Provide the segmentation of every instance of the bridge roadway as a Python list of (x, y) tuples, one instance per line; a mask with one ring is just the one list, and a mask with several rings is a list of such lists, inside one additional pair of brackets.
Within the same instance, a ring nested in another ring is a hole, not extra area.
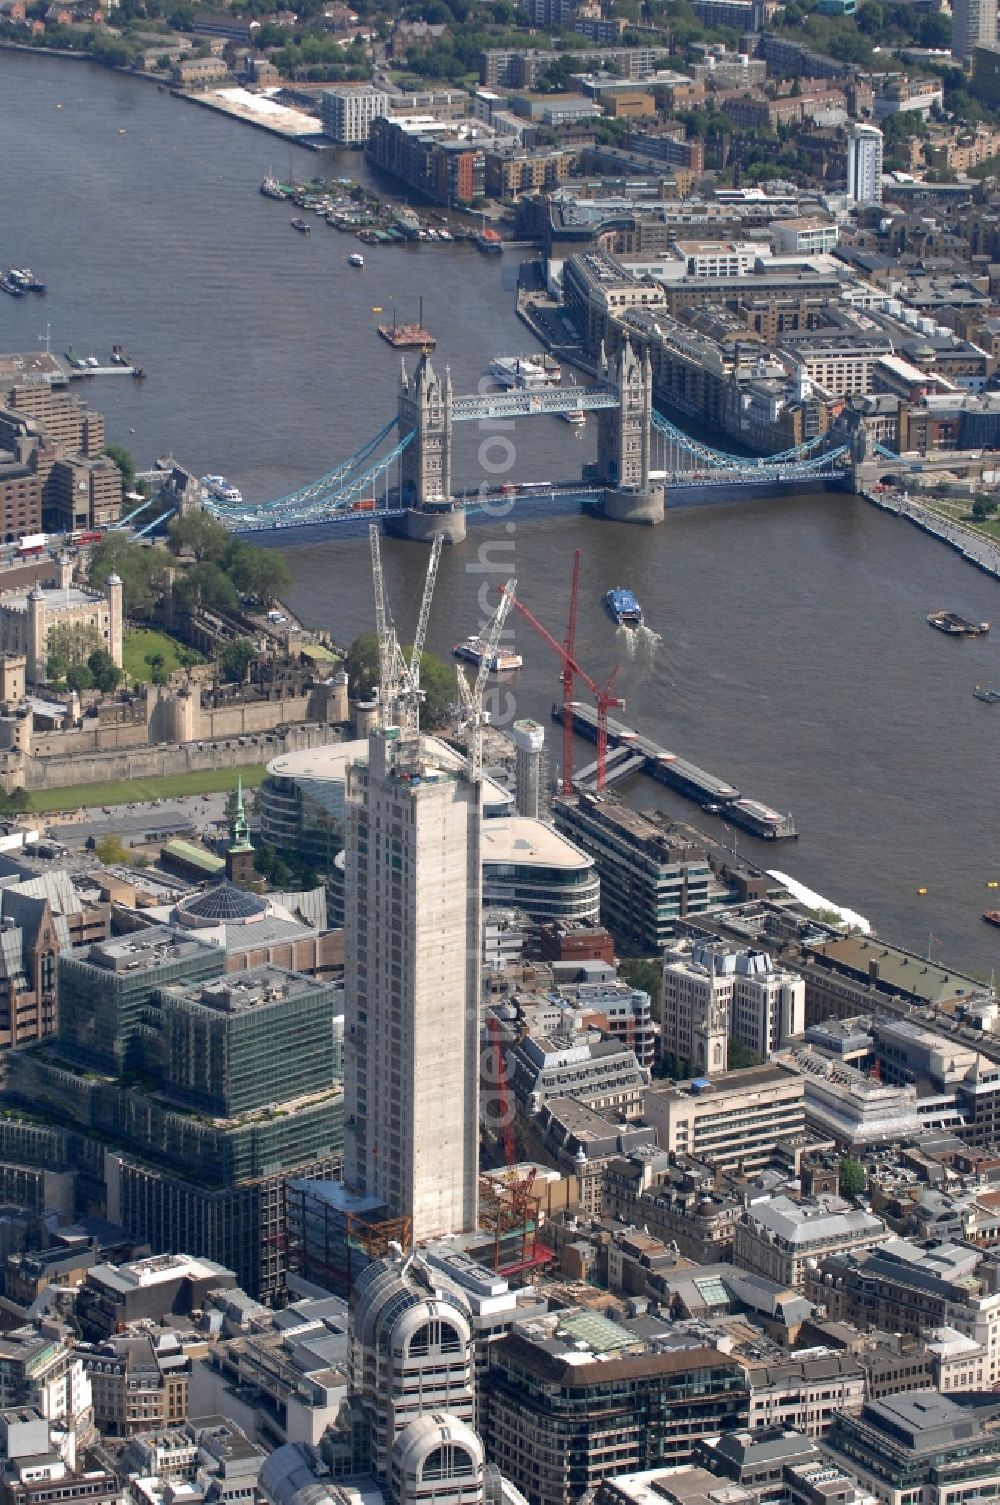
[(619, 404), (618, 392), (598, 387), (590, 388), (569, 386), (538, 389), (509, 389), (504, 391), (454, 396), (452, 403), (452, 422), (564, 413), (617, 408)]
[[(498, 516), (498, 504), (512, 504), (512, 515), (528, 520), (598, 509), (603, 501), (604, 488), (569, 482), (542, 489), (503, 491), (501, 487), (477, 488), (457, 493), (453, 501), (465, 510), (470, 526)], [(808, 478), (764, 476), (744, 479), (700, 473), (690, 475), (672, 474), (663, 483), (667, 509), (716, 501), (737, 503), (759, 499), (761, 493), (779, 495), (843, 489), (844, 480), (836, 476), (815, 476)], [(231, 530), (238, 535), (251, 538), (280, 532), (290, 543), (320, 541), (325, 538), (353, 536), (364, 532), (370, 522), (391, 526), (408, 516), (393, 498), (373, 509), (338, 508), (313, 516), (275, 522), (271, 513), (259, 523), (239, 522)]]

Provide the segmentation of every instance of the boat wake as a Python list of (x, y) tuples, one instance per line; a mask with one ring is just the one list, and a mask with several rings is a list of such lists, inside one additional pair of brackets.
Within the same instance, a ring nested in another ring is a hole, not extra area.
[(657, 649), (662, 640), (660, 635), (646, 625), (633, 627), (622, 624), (616, 629), (616, 636), (626, 658), (631, 661), (640, 663), (651, 664), (655, 658)]

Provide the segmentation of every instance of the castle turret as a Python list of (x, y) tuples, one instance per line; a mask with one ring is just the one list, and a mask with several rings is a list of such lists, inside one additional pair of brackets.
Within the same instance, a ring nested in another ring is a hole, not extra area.
[(109, 634), (107, 649), (117, 667), (123, 667), (123, 588), (121, 579), (116, 572), (107, 577), (105, 585), (105, 595), (109, 610)]
[(47, 642), (45, 596), (37, 580), (28, 595), (27, 608), (28, 613), (26, 651), (27, 663), (27, 676), (30, 682), (43, 683), (47, 681)]

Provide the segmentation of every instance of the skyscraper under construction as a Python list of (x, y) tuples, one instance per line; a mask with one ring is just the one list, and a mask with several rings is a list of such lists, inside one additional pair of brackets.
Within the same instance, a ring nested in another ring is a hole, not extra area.
[(443, 758), (443, 747), (431, 736), (389, 725), (371, 732), (367, 761), (354, 764), (348, 774), (346, 850), (345, 1057), (345, 1180), (348, 1190), (381, 1200), (391, 1218), (409, 1218), (414, 1242), (475, 1228), (477, 1215), (481, 881), (481, 785)]

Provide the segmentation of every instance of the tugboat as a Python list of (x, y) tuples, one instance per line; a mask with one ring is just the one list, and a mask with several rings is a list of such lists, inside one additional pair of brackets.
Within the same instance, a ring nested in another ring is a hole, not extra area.
[(303, 234), (309, 234), (311, 230), (311, 226), (309, 222), (300, 216), (294, 218), (290, 221), (291, 227)]
[(638, 600), (630, 589), (623, 587), (614, 587), (604, 595), (603, 604), (617, 625), (624, 625), (638, 627), (643, 625), (643, 612)]
[(947, 635), (974, 636), (982, 635), (990, 631), (990, 622), (977, 623), (966, 620), (954, 612), (946, 611), (938, 611), (928, 615), (927, 620), (929, 624)]
[(25, 295), (26, 289), (15, 282), (8, 276), (0, 274), (0, 289), (12, 296), (17, 297), (21, 297)]

